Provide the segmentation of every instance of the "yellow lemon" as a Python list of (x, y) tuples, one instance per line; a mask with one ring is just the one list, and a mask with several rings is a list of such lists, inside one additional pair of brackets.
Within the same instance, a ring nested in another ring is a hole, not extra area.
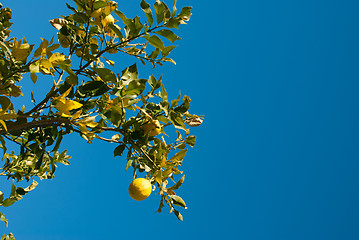
[(142, 129), (147, 136), (147, 134), (152, 137), (158, 135), (161, 131), (161, 125), (158, 120), (154, 120), (154, 121), (149, 122), (143, 125), (142, 128)]
[(152, 186), (149, 180), (142, 178), (137, 178), (133, 180), (129, 186), (129, 194), (134, 200), (141, 201), (145, 199), (150, 195), (152, 190)]

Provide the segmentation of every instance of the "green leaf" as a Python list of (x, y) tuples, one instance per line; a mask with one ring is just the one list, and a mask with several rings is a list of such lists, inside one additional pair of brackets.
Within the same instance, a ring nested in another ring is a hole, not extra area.
[(164, 48), (161, 52), (163, 57), (165, 57), (177, 46), (170, 45), (172, 46), (168, 46)]
[(167, 22), (171, 17), (171, 12), (168, 7), (165, 3), (166, 2), (162, 2), (162, 4), (164, 7), (165, 8), (164, 13), (164, 22)]
[(171, 28), (179, 29), (178, 28), (178, 27), (181, 23), (181, 20), (177, 18), (172, 18), (174, 17), (170, 18), (168, 22), (166, 23), (166, 27)]
[(123, 70), (122, 73), (121, 79), (124, 80), (130, 81), (138, 79), (138, 72), (136, 64), (134, 64), (129, 67)]
[(148, 43), (155, 47), (160, 49), (160, 50), (164, 49), (164, 45), (162, 41), (158, 36), (152, 35), (152, 36), (148, 34), (143, 37), (144, 38), (148, 41)]
[(134, 34), (136, 31), (136, 25), (134, 21), (134, 20), (127, 18), (121, 11), (115, 10), (115, 14), (120, 17), (123, 22), (129, 30), (130, 34), (130, 36), (134, 36)]
[(158, 56), (160, 51), (159, 48), (156, 48), (148, 57), (152, 59), (156, 59)]
[(192, 15), (191, 11), (192, 7), (183, 7), (180, 14), (179, 13), (177, 17), (185, 21), (191, 20), (190, 19), (191, 15)]
[(6, 198), (2, 204), (2, 206), (7, 207), (8, 207), (14, 204), (17, 200), (8, 198), (7, 199)]
[(114, 24), (110, 23), (108, 26), (110, 29), (114, 31), (117, 36), (120, 40), (124, 37), (123, 36), (119, 28), (120, 27), (115, 26)]
[(93, 7), (95, 11), (96, 10), (100, 8), (105, 7), (108, 5), (106, 2), (102, 1), (97, 1), (93, 3)]
[(165, 8), (162, 3), (163, 2), (156, 1), (155, 5), (154, 3), (154, 7), (156, 14), (157, 24), (161, 23), (164, 19), (164, 16)]
[(179, 188), (180, 188), (184, 181), (185, 177), (185, 175), (183, 175), (181, 179), (179, 181), (178, 180), (176, 184), (169, 188), (168, 189), (168, 190), (172, 190), (173, 191), (178, 189)]
[(153, 33), (155, 33), (166, 38), (173, 43), (174, 42), (177, 40), (178, 40), (182, 39), (170, 30), (167, 29), (163, 29), (155, 32)]
[(12, 105), (12, 104), (9, 98), (8, 98), (4, 96), (0, 96), (0, 104), (3, 111), (7, 111)]
[(153, 18), (152, 13), (150, 6), (146, 1), (142, 0), (140, 5), (142, 9), (145, 13), (148, 21), (149, 26), (152, 26), (153, 22)]
[(192, 147), (194, 147), (196, 140), (196, 136), (192, 135), (188, 136), (185, 140), (185, 143)]
[(91, 82), (87, 82), (83, 85), (78, 88), (78, 93), (79, 91), (80, 96), (85, 97), (90, 97), (99, 96), (105, 93), (110, 89), (107, 85), (107, 84), (102, 81), (89, 81)]
[(96, 71), (100, 77), (100, 78), (106, 82), (110, 82), (115, 83), (117, 82), (117, 78), (115, 74), (109, 69), (105, 68), (97, 68), (93, 70)]
[(125, 151), (126, 146), (123, 144), (121, 144), (117, 146), (114, 150), (114, 154), (115, 158), (117, 156), (122, 156), (124, 149)]
[(181, 162), (185, 156), (188, 150), (189, 149), (186, 149), (182, 150), (176, 154), (171, 158), (171, 161), (176, 162)]
[(137, 96), (141, 94), (145, 89), (146, 88), (146, 84), (147, 80), (145, 79), (137, 79), (139, 80), (134, 80), (129, 83), (126, 89), (126, 93), (125, 94), (130, 96), (134, 95)]

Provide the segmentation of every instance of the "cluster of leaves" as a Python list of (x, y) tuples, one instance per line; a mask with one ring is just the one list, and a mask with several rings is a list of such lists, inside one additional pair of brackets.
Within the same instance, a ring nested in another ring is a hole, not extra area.
[[(34, 178), (45, 179), (53, 178), (58, 163), (69, 165), (69, 157), (66, 150), (60, 153), (59, 149), (64, 136), (76, 132), (89, 143), (96, 139), (118, 144), (114, 150), (114, 156), (126, 156), (127, 162), (126, 170), (132, 166), (134, 179), (140, 173), (150, 180), (154, 188), (158, 187), (161, 198), (158, 212), (162, 212), (162, 207), (166, 204), (181, 221), (182, 216), (175, 206), (186, 208), (185, 201), (174, 192), (182, 185), (184, 178), (183, 172), (179, 169), (189, 147), (195, 146), (196, 137), (189, 134), (188, 126), (199, 126), (202, 121), (200, 116), (189, 113), (191, 98), (179, 95), (175, 100), (169, 100), (161, 77), (150, 76), (146, 79), (139, 78), (137, 63), (133, 64), (119, 72), (114, 67), (115, 63), (111, 58), (111, 54), (123, 53), (134, 57), (144, 64), (149, 63), (155, 66), (168, 62), (176, 63), (169, 56), (175, 45), (165, 46), (165, 42), (174, 42), (180, 39), (173, 31), (190, 19), (192, 7), (184, 7), (178, 14), (175, 1), (171, 10), (164, 2), (157, 0), (152, 6), (143, 0), (139, 4), (146, 17), (146, 21), (141, 21), (140, 17), (128, 18), (117, 7), (117, 3), (109, 0), (74, 0), (75, 6), (66, 5), (73, 13), (50, 21), (51, 25), (58, 30), (57, 41), (43, 39), (39, 47), (33, 51), (34, 46), (27, 43), (26, 39), (18, 40), (14, 38), (9, 39), (11, 12), (8, 8), (0, 9), (0, 105), (0, 147), (3, 151), (3, 164), (0, 174), (14, 180), (10, 196), (4, 200), (4, 194), (0, 191), (0, 205), (8, 207), (38, 185)], [(34, 84), (38, 84), (37, 79), (39, 74), (49, 76), (55, 83), (43, 99), (37, 103), (33, 91), (30, 98), (34, 106), (26, 112), (25, 106), (16, 111), (11, 100), (22, 95), (19, 83), (25, 73), (29, 73)], [(171, 130), (170, 125), (176, 129), (177, 137), (172, 143), (166, 143), (165, 138)], [(33, 180), (27, 188), (16, 187), (15, 182)], [(19, 146), (18, 151), (8, 150), (6, 142), (12, 142)], [(0, 219), (7, 224), (5, 217), (2, 213)], [(5, 239), (12, 239), (9, 234)], [(152, 125), (157, 127), (155, 131)], [(112, 137), (108, 138), (110, 132)]]

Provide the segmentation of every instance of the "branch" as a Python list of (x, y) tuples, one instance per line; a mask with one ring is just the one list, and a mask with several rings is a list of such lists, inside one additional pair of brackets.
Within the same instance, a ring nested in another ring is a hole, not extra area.
[(0, 135), (2, 135), (12, 133), (18, 131), (23, 131), (37, 127), (57, 126), (62, 126), (65, 124), (71, 124), (71, 123), (70, 119), (60, 118), (54, 118), (50, 119), (47, 119), (35, 121), (30, 122), (18, 125), (10, 126), (7, 131), (5, 130), (0, 130)]

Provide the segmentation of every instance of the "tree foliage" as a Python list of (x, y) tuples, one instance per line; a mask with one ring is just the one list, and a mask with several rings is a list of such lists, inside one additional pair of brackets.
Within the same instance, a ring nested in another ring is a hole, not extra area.
[[(202, 121), (200, 116), (189, 113), (191, 98), (180, 94), (177, 99), (170, 100), (168, 96), (161, 76), (150, 76), (145, 79), (140, 78), (137, 64), (131, 64), (125, 69), (118, 71), (113, 60), (114, 54), (125, 54), (136, 58), (138, 63), (162, 66), (165, 62), (176, 63), (168, 56), (176, 46), (172, 44), (181, 38), (173, 31), (191, 19), (191, 7), (183, 7), (179, 12), (176, 7), (177, 1), (170, 8), (165, 2), (157, 0), (152, 6), (144, 0), (139, 3), (146, 20), (139, 17), (129, 18), (117, 8), (117, 2), (106, 0), (74, 0), (72, 5), (66, 4), (71, 14), (50, 20), (51, 25), (59, 31), (51, 40), (43, 39), (39, 47), (29, 44), (25, 38), (19, 39), (10, 36), (10, 30), (12, 13), (9, 8), (0, 7), (0, 147), (3, 151), (1, 175), (12, 181), (12, 189), (9, 197), (0, 192), (0, 205), (7, 208), (23, 197), (29, 192), (36, 188), (39, 180), (54, 178), (54, 174), (58, 164), (70, 164), (67, 150), (59, 151), (64, 136), (70, 134), (78, 134), (89, 143), (96, 139), (116, 144), (114, 155), (127, 159), (126, 170), (132, 167), (134, 179), (140, 171), (159, 192), (160, 200), (159, 213), (165, 205), (182, 221), (182, 217), (177, 207), (187, 208), (184, 200), (175, 193), (185, 179), (180, 167), (189, 147), (195, 146), (196, 136), (190, 135), (188, 126), (199, 126)], [(35, 96), (42, 101), (36, 101), (33, 91), (30, 98), (22, 94), (20, 81), (24, 78), (31, 79), (36, 88), (42, 84), (37, 81), (38, 75), (43, 75), (55, 82), (45, 96)], [(16, 109), (13, 103), (15, 98), (33, 102), (33, 107)], [(168, 135), (172, 126), (176, 129), (177, 135), (171, 139)], [(26, 181), (30, 184), (25, 188), (16, 186), (19, 181)], [(0, 219), (7, 225), (8, 221), (1, 212)], [(15, 239), (11, 233), (1, 239)], [(19, 146), (15, 150), (7, 146)]]

